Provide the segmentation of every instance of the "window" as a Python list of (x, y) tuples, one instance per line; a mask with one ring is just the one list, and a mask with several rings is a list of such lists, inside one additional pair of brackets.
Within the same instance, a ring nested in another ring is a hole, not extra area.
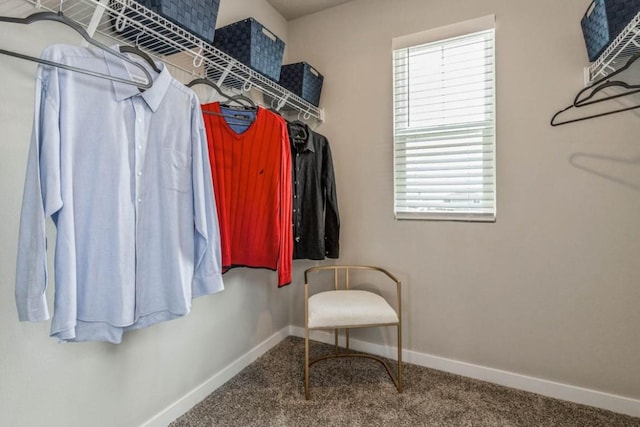
[(494, 37), (493, 20), (491, 20), (491, 28), (417, 45), (413, 36), (410, 46), (398, 47), (394, 38), (393, 64), (394, 112), (394, 211), (397, 219), (427, 219), (477, 221), (495, 221), (496, 206), (495, 187), (495, 113), (494, 78)]

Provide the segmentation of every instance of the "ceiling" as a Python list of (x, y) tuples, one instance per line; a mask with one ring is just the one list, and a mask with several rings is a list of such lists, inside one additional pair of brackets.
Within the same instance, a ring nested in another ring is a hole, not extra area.
[(321, 11), (340, 4), (346, 3), (351, 0), (267, 0), (267, 2), (273, 6), (286, 20), (290, 20)]

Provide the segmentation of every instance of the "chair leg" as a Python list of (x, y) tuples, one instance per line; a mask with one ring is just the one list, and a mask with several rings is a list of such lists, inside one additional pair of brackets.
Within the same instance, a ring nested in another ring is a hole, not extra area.
[(309, 368), (310, 370), (309, 361), (309, 332), (308, 328), (305, 328), (305, 365), (304, 369), (305, 383), (305, 400), (309, 400), (310, 396), (309, 385)]
[(309, 383), (310, 380), (309, 375), (310, 364), (309, 355), (309, 310), (308, 306), (309, 294), (309, 286), (307, 281), (306, 272), (305, 275), (305, 286), (304, 290), (305, 306), (305, 362), (304, 370), (305, 384), (305, 399), (309, 400), (310, 396)]
[(403, 380), (402, 357), (402, 345), (401, 328), (401, 324), (398, 324), (397, 330), (398, 344), (397, 342), (398, 348), (398, 354), (397, 361), (398, 365), (397, 370), (397, 374), (398, 390), (401, 394), (403, 390)]

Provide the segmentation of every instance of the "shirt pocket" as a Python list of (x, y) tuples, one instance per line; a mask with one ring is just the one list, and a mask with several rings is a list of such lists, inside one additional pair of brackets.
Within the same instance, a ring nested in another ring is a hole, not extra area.
[(189, 192), (191, 189), (191, 178), (190, 157), (185, 153), (171, 149), (162, 149), (162, 156), (163, 167), (162, 174), (162, 181), (165, 188), (181, 192)]

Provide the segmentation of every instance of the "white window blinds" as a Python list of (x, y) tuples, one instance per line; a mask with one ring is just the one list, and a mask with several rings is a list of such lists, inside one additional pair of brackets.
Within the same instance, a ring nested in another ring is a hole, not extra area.
[(495, 221), (495, 129), (494, 80), (494, 29), (430, 43), (393, 50), (394, 106), (394, 144), (395, 214), (397, 219), (434, 219), (476, 221)]

